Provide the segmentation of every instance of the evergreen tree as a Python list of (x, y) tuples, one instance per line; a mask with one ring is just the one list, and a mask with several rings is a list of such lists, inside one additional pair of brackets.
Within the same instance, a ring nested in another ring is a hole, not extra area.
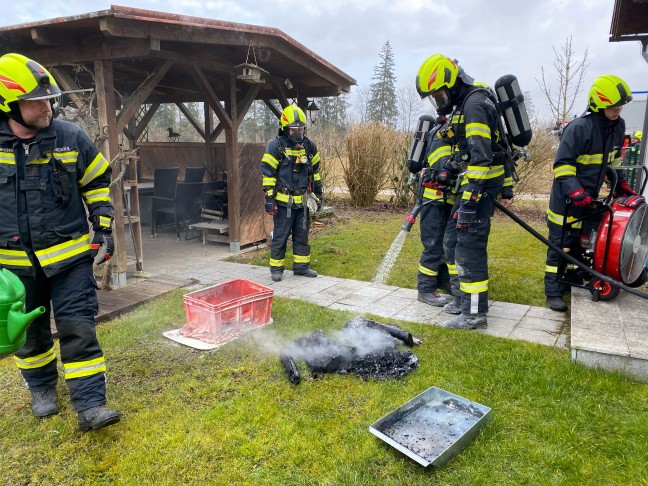
[(367, 108), (369, 120), (381, 123), (390, 126), (395, 126), (397, 115), (396, 77), (394, 72), (395, 64), (393, 53), (389, 40), (382, 47), (380, 55), (381, 62), (375, 67), (369, 94), (369, 99)]

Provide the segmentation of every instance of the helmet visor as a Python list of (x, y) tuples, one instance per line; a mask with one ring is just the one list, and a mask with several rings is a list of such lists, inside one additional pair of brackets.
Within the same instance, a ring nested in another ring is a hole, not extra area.
[(449, 93), (447, 89), (442, 88), (429, 93), (431, 94), (427, 97), (437, 113), (442, 114), (446, 114), (449, 107), (451, 107), (451, 102)]
[(38, 86), (28, 93), (21, 95), (16, 98), (26, 100), (42, 100), (46, 99), (57, 98), (61, 96), (61, 92), (59, 88), (53, 85), (49, 84), (46, 87)]
[(305, 126), (287, 126), (287, 133), (290, 139), (294, 142), (299, 142), (303, 141), (304, 136), (305, 132)]

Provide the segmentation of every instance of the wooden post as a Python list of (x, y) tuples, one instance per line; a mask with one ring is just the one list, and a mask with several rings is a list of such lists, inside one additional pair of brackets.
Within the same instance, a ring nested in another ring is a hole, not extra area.
[[(109, 162), (119, 154), (117, 123), (115, 105), (113, 70), (112, 61), (94, 61), (97, 98), (99, 134), (101, 142), (99, 147), (103, 155)], [(115, 220), (113, 227), (113, 238), (115, 245), (115, 253), (113, 257), (113, 287), (118, 288), (126, 285), (126, 276), (127, 264), (125, 244), (125, 237), (123, 217), (124, 213), (122, 187), (118, 184), (111, 187), (110, 194), (114, 209)], [(114, 169), (113, 177), (117, 176), (119, 171)]]
[(226, 153), (227, 175), (228, 197), (228, 212), (230, 243), (230, 250), (237, 253), (240, 249), (240, 206), (241, 189), (240, 180), (240, 169), (238, 143), (237, 102), (236, 95), (236, 74), (232, 72), (229, 76), (228, 84), (229, 92), (227, 97), (226, 106), (232, 124), (225, 128), (226, 138)]
[(204, 102), (203, 104), (204, 108), (204, 131), (205, 135), (204, 139), (205, 143), (205, 166), (209, 168), (213, 177), (217, 177), (216, 170), (213, 158), (213, 152), (211, 139), (212, 123), (212, 111), (208, 103)]

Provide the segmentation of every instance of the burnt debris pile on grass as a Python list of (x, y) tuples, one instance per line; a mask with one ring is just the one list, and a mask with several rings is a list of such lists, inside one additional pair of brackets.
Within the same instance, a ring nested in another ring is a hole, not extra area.
[(306, 363), (314, 377), (325, 373), (352, 373), (365, 379), (372, 378), (380, 380), (400, 377), (418, 367), (418, 357), (410, 351), (397, 349), (403, 344), (412, 346), (421, 342), (409, 333), (395, 326), (386, 325), (361, 317), (356, 317), (346, 323), (343, 329), (337, 332), (333, 338), (326, 337), (321, 330), (317, 330), (292, 342), (281, 350), (280, 359), (290, 382), (296, 385), (301, 381), (295, 360), (300, 360)]

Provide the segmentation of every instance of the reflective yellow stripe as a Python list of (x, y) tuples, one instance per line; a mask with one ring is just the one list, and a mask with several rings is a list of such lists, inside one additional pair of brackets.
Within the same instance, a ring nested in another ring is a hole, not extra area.
[(558, 267), (556, 266), (551, 266), (547, 265), (545, 268), (545, 272), (548, 273), (556, 273), (556, 275), (558, 271)]
[(283, 259), (279, 260), (270, 258), (269, 261), (269, 265), (272, 267), (279, 267), (284, 266), (284, 263), (285, 259)]
[(471, 294), (485, 292), (488, 290), (488, 280), (483, 281), (475, 282), (460, 282), (460, 290), (466, 293), (470, 293)]
[(56, 359), (56, 355), (54, 351), (54, 346), (44, 353), (40, 354), (36, 356), (25, 358), (19, 358), (16, 356), (14, 356), (14, 360), (16, 365), (19, 369), (34, 369), (46, 366), (46, 365)]
[(75, 163), (78, 157), (78, 151), (70, 151), (58, 152), (54, 151), (54, 156), (59, 160), (64, 163)]
[(28, 165), (45, 165), (49, 163), (50, 159), (51, 158), (37, 158), (39, 159), (35, 159), (29, 162)]
[(271, 155), (267, 153), (265, 153), (262, 159), (262, 163), (265, 163), (269, 165), (274, 169), (276, 169), (277, 168), (279, 164), (278, 160)]
[(10, 250), (0, 249), (0, 264), (5, 265), (11, 266), (28, 267), (32, 266), (31, 262), (28, 257), (26, 252), (22, 250)]
[(491, 140), (491, 131), (489, 126), (485, 124), (479, 123), (467, 123), (466, 126), (466, 138), (473, 136), (479, 136)]
[(451, 155), (451, 147), (448, 145), (443, 145), (434, 150), (427, 158), (428, 163), (429, 167), (433, 165), (442, 157)]
[(471, 165), (467, 167), (466, 176), (470, 179), (484, 180), (496, 178), (504, 175), (505, 171), (503, 165), (497, 165), (490, 167), (488, 167)]
[(449, 274), (452, 275), (458, 275), (458, 272), (455, 264), (450, 264), (448, 263), (447, 265)]
[(285, 153), (288, 157), (289, 156), (299, 157), (306, 156), (306, 152), (304, 148), (298, 149), (293, 149), (287, 148), (285, 149)]
[[(563, 225), (564, 215), (559, 214), (554, 212), (548, 208), (547, 213), (548, 220), (553, 223), (561, 226)], [(572, 225), (573, 228), (582, 228), (582, 221), (580, 221)], [(568, 215), (567, 222), (572, 223), (577, 219), (574, 217)]]
[(603, 154), (594, 154), (580, 155), (576, 157), (576, 162), (584, 165), (598, 165), (602, 164)]
[(293, 203), (297, 204), (301, 204), (302, 202), (302, 195), (290, 196), (290, 195), (284, 193), (278, 192), (274, 198), (278, 201), (289, 203), (289, 198), (292, 197), (292, 199)]
[(295, 255), (294, 253), (293, 258), (294, 263), (309, 263), (310, 261), (310, 255), (305, 256), (301, 255)]
[(319, 162), (320, 162), (321, 158), (319, 152), (318, 152), (313, 156), (312, 161), (313, 166)]
[(557, 179), (561, 177), (570, 176), (576, 176), (576, 167), (571, 165), (563, 165), (561, 166), (555, 167), (553, 170), (554, 175), (554, 179)]
[(105, 228), (110, 228), (111, 226), (112, 218), (105, 216), (100, 216), (99, 219), (99, 223), (100, 227)]
[(438, 276), (438, 272), (436, 271), (431, 270), (421, 265), (418, 266), (418, 271), (425, 275), (432, 276)]
[(111, 202), (109, 193), (109, 189), (107, 186), (106, 188), (102, 188), (90, 191), (85, 192), (81, 193), (85, 200), (86, 204), (90, 205), (91, 204), (99, 202)]
[(40, 262), (41, 266), (48, 266), (78, 255), (90, 250), (90, 241), (89, 234), (86, 234), (76, 239), (72, 240), (41, 250), (35, 252)]
[(13, 151), (9, 151), (11, 152), (0, 152), (0, 164), (15, 165), (15, 159)]
[(443, 194), (442, 192), (435, 189), (425, 187), (423, 197), (429, 200), (433, 200), (434, 201), (439, 200), (443, 200)]
[(513, 185), (513, 181), (512, 177), (506, 177), (504, 180), (503, 188), (504, 187), (512, 187)]
[(98, 153), (93, 161), (86, 169), (81, 180), (79, 182), (79, 186), (85, 186), (93, 180), (101, 175), (109, 168), (109, 162), (105, 159), (101, 153)]
[(103, 356), (95, 359), (64, 364), (65, 374), (65, 380), (89, 376), (104, 372), (106, 371), (105, 361)]
[(452, 121), (451, 119), (452, 124), (459, 124), (464, 122), (464, 115), (462, 114), (458, 115), (456, 114), (452, 116)]
[(618, 158), (613, 159), (611, 163), (609, 164), (613, 167), (617, 167), (621, 165), (622, 160), (619, 156)]
[[(467, 191), (464, 191), (462, 194), (462, 201), (466, 201), (470, 200), (472, 193)], [(477, 197), (477, 202), (479, 202), (480, 201), (482, 197), (482, 193), (480, 193)]]
[(273, 197), (274, 195), (274, 188), (268, 188), (266, 191), (266, 196), (269, 197)]
[(321, 180), (321, 176), (319, 172), (318, 172), (313, 175), (313, 180), (315, 181), (319, 181)]
[(275, 186), (276, 184), (276, 178), (274, 177), (263, 177), (262, 181), (262, 185), (265, 186)]

